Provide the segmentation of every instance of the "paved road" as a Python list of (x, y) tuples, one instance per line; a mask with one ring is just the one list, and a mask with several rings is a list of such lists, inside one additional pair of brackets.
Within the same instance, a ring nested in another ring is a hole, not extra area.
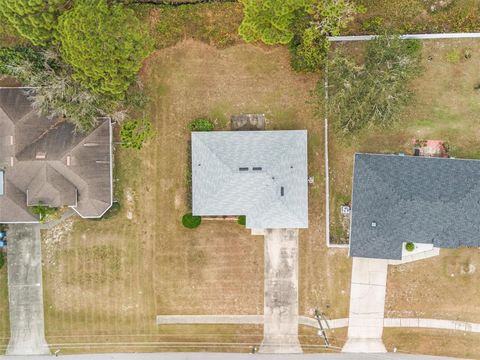
[(17, 225), (9, 225), (8, 266), (8, 279), (10, 322), (11, 337), (6, 351), (7, 355), (26, 355), (30, 354), (39, 355), (50, 354), (49, 349), (45, 339), (44, 330), (43, 297), (42, 282), (40, 229), (38, 225)]
[(358, 353), (356, 352), (369, 353), (382, 353), (387, 352), (382, 341), (384, 314), (388, 260), (360, 258), (354, 257), (353, 259), (350, 302), (348, 335), (348, 339), (342, 350), (343, 352)]
[(264, 257), (265, 265), (264, 270), (265, 274), (264, 283), (264, 338), (260, 349), (261, 353), (302, 353), (298, 337), (298, 323), (299, 319), (298, 312), (298, 229), (266, 229), (264, 235)]
[[(58, 355), (60, 358), (68, 360), (250, 360), (254, 359), (277, 360), (456, 360), (452, 358), (420, 355), (392, 354), (394, 353), (382, 354), (292, 354), (261, 354), (219, 353), (131, 353), (125, 354), (117, 353), (115, 354), (112, 353), (108, 354), (65, 355), (67, 356)], [(8, 356), (1, 358), (7, 360), (45, 360), (44, 356)]]

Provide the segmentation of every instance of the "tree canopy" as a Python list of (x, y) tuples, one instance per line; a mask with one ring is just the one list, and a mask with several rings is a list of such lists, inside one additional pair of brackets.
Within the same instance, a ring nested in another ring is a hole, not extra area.
[[(359, 65), (339, 52), (329, 64), (329, 91), (328, 114), (338, 130), (345, 134), (355, 133), (367, 126), (387, 127), (397, 120), (402, 109), (410, 102), (412, 95), (409, 85), (411, 80), (421, 72), (421, 43), (417, 40), (402, 40), (397, 36), (385, 35), (367, 43), (367, 52), (364, 65)], [(323, 91), (318, 91), (319, 101), (323, 103)]]
[(250, 42), (259, 40), (269, 45), (278, 44), (288, 44), (292, 39), (294, 35), (292, 28), (292, 24), (295, 19), (297, 11), (304, 10), (311, 0), (239, 0), (243, 3), (244, 9), (244, 18), (239, 29), (239, 33), (245, 41)]
[(296, 70), (311, 71), (319, 70), (325, 62), (328, 51), (330, 47), (330, 43), (327, 38), (329, 36), (338, 36), (348, 25), (353, 19), (355, 14), (365, 12), (365, 7), (355, 5), (352, 1), (346, 0), (313, 0), (311, 4), (306, 9), (306, 14), (302, 16), (297, 16), (297, 20), (294, 24), (294, 29), (295, 35), (290, 47), (292, 54), (292, 65)]
[(46, 46), (53, 38), (58, 17), (64, 8), (66, 0), (0, 0), (0, 11), (5, 18), (10, 22), (21, 35), (29, 40), (36, 46)]
[(152, 43), (145, 28), (135, 16), (134, 11), (119, 4), (109, 6), (105, 0), (85, 0), (77, 2), (73, 8), (60, 16), (57, 28), (60, 50), (64, 58), (74, 69), (73, 78), (87, 88), (99, 93), (116, 98), (123, 98), (125, 92), (133, 81), (144, 59), (150, 52), (152, 48)]
[(39, 51), (35, 49), (18, 46), (14, 48), (0, 48), (0, 73), (16, 77), (26, 86), (33, 87), (28, 92), (34, 108), (41, 114), (59, 116), (75, 124), (78, 130), (82, 132), (90, 131), (97, 123), (98, 117), (110, 116), (117, 119), (122, 117), (123, 113), (117, 109), (119, 102), (95, 93), (82, 87), (70, 77), (70, 67), (61, 60), (56, 52), (47, 50)]

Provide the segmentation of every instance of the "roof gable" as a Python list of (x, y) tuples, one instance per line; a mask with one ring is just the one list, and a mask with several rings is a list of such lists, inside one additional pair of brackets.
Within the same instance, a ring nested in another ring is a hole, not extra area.
[(49, 164), (45, 164), (35, 177), (31, 182), (27, 189), (27, 205), (30, 206), (41, 204), (47, 204), (52, 207), (69, 206), (75, 206), (77, 201), (76, 197), (76, 187), (57, 171)]

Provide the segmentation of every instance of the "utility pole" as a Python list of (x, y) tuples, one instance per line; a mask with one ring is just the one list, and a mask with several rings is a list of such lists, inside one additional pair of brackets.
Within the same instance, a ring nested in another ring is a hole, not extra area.
[(330, 328), (324, 314), (317, 309), (315, 309), (315, 315), (314, 315), (318, 322), (320, 330), (319, 330), (318, 334), (322, 336), (324, 339), (326, 348), (330, 347), (330, 343), (325, 330), (322, 323), (322, 319), (324, 321), (329, 331), (330, 329)]

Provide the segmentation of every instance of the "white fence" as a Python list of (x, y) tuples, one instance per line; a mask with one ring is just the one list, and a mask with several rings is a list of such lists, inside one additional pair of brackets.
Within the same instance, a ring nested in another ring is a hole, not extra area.
[[(400, 38), (405, 39), (421, 39), (425, 40), (432, 39), (461, 39), (476, 38), (480, 38), (480, 33), (441, 33), (437, 34), (410, 34), (400, 35)], [(354, 36), (336, 36), (326, 38), (331, 42), (337, 42), (360, 41), (367, 41), (372, 40), (378, 37), (378, 35), (358, 35)]]

